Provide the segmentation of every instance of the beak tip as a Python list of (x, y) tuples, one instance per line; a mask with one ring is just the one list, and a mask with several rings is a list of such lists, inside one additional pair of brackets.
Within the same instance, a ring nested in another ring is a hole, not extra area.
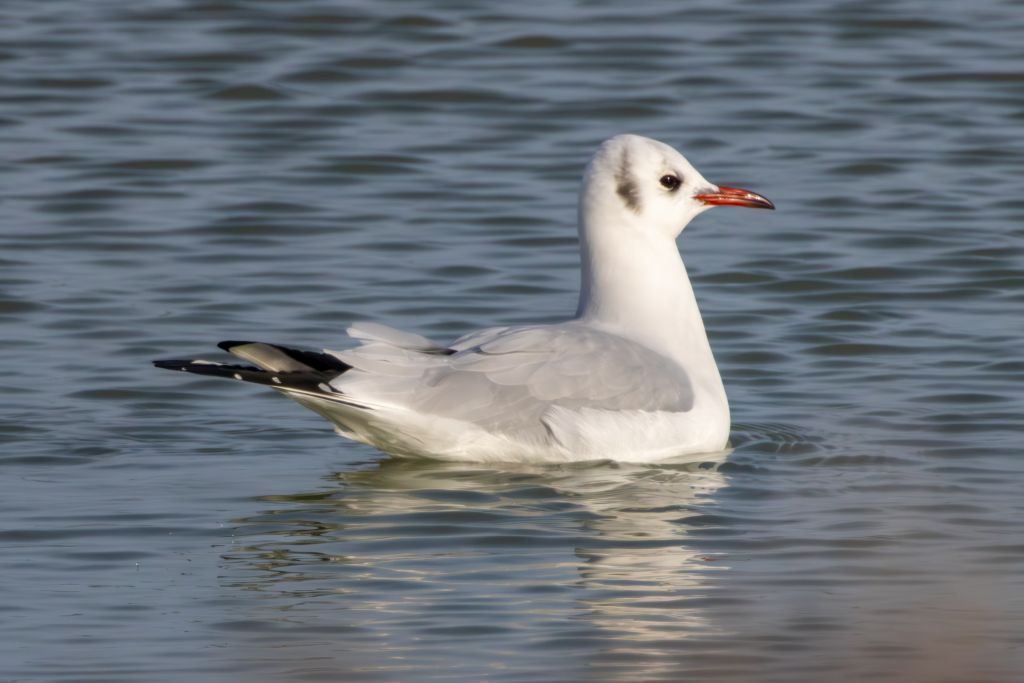
[(770, 200), (758, 194), (745, 189), (727, 186), (718, 186), (717, 191), (697, 195), (696, 198), (708, 205), (725, 205), (774, 210), (775, 206)]

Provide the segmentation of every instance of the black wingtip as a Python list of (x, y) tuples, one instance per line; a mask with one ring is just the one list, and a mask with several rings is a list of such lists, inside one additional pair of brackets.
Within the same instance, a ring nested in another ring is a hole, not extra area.
[(154, 360), (152, 362), (155, 367), (172, 370), (185, 370), (187, 366), (191, 364), (192, 360)]
[(224, 377), (230, 377), (263, 383), (269, 382), (270, 374), (258, 367), (240, 364), (227, 364), (201, 360), (178, 360), (158, 360), (152, 361), (153, 365), (159, 368), (183, 371), (200, 375)]
[(337, 374), (348, 370), (352, 367), (331, 354), (319, 351), (311, 351), (262, 342), (227, 340), (219, 343), (217, 347), (232, 354), (235, 347), (249, 345), (271, 348), (310, 369), (317, 371)]

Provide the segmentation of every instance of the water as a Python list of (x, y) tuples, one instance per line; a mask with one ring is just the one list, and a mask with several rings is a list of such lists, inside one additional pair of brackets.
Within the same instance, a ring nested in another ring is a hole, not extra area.
[[(3, 680), (534, 681), (1012, 681), (1024, 671), (1024, 505), (1022, 501), (1024, 206), (1019, 187), (1024, 164), (1024, 15), (1013, 2), (696, 2), (675, 9), (663, 3), (259, 2), (139, 2), (7, 2), (0, 10), (0, 177), (0, 314), (4, 363), (0, 464), (0, 676)], [(555, 320), (573, 311), (577, 281), (573, 204), (581, 168), (600, 139), (626, 130), (661, 138), (681, 148), (709, 179), (761, 191), (780, 207), (773, 213), (719, 209), (698, 219), (680, 239), (731, 399), (734, 449), (723, 463), (499, 469), (394, 460), (336, 437), (317, 416), (268, 392), (151, 369), (150, 359), (207, 351), (219, 339), (246, 338), (337, 348), (347, 321), (368, 318), (445, 340), (484, 325)]]

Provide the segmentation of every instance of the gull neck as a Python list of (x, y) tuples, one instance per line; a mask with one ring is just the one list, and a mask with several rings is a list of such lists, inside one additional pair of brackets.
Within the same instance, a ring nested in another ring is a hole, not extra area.
[(724, 391), (693, 290), (675, 241), (671, 236), (644, 228), (628, 217), (612, 223), (581, 209), (580, 223), (581, 283), (577, 319), (584, 323), (634, 340), (674, 360), (687, 369), (694, 380), (708, 390), (724, 397)]

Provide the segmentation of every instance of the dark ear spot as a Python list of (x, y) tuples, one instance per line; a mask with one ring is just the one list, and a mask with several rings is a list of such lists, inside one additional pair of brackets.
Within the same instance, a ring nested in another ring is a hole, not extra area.
[(638, 185), (630, 172), (628, 153), (624, 152), (620, 161), (618, 172), (616, 174), (616, 189), (617, 193), (622, 199), (627, 208), (635, 213), (640, 213), (641, 202), (639, 189)]

